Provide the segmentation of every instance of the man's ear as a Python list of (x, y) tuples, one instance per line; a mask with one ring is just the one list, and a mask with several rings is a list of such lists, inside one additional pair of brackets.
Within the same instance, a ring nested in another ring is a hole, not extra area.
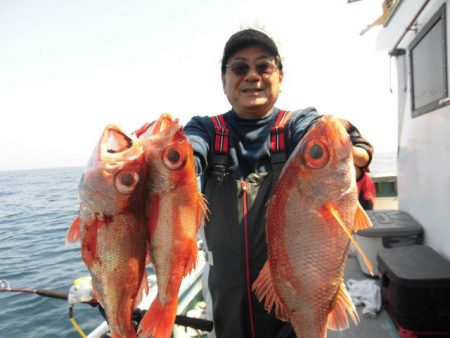
[(223, 89), (224, 93), (226, 93), (225, 86), (226, 88), (226, 78), (224, 73), (222, 73), (222, 76), (221, 74)]
[(284, 74), (283, 70), (280, 70), (279, 73), (279, 81), (280, 85), (282, 84), (284, 76)]

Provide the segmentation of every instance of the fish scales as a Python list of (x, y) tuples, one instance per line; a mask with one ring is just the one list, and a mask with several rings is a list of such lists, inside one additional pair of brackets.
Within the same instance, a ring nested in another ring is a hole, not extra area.
[[(348, 134), (338, 120), (330, 116), (323, 116), (309, 131), (295, 149), (282, 172), (268, 205), (266, 216), (266, 232), (268, 248), (268, 261), (252, 287), (261, 301), (266, 296), (265, 307), (269, 310), (275, 305), (277, 316), (286, 320), (290, 320), (298, 337), (314, 338), (326, 336), (327, 326), (334, 329), (340, 329), (348, 326), (346, 310), (352, 318), (356, 319), (356, 310), (343, 289), (343, 276), (350, 240), (343, 230), (340, 222), (333, 213), (335, 209), (340, 216), (341, 222), (348, 226), (350, 233), (354, 230), (355, 218), (360, 217), (361, 209), (358, 204), (354, 169), (352, 157), (352, 146)], [(366, 226), (370, 225), (366, 219)]]
[(146, 200), (147, 222), (149, 241), (150, 257), (156, 273), (158, 290), (156, 297), (142, 320), (138, 329), (139, 337), (170, 338), (176, 315), (178, 300), (178, 295), (182, 279), (195, 267), (197, 259), (197, 233), (206, 211), (205, 200), (198, 190), (194, 164), (192, 147), (180, 124), (168, 114), (164, 114), (141, 135), (145, 151), (145, 158), (149, 168), (148, 185), (148, 195)]
[(107, 317), (112, 337), (136, 338), (136, 333), (131, 321), (131, 313), (141, 298), (143, 291), (147, 289), (145, 266), (147, 229), (144, 208), (147, 167), (141, 142), (130, 138), (117, 125), (107, 125), (81, 179), (79, 188), (80, 208), (79, 214), (72, 224), (67, 235), (68, 242), (80, 239), (82, 257), (92, 277), (95, 296), (104, 309)]

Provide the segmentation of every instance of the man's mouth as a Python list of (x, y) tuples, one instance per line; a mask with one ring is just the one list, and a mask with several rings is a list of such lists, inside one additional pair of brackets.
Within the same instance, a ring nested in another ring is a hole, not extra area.
[(258, 93), (262, 91), (262, 89), (258, 88), (251, 88), (247, 89), (243, 89), (242, 92), (247, 93)]

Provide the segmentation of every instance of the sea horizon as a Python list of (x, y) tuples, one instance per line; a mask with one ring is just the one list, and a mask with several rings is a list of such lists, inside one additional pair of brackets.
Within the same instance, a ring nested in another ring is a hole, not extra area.
[[(388, 173), (393, 173), (397, 174), (397, 170), (396, 163), (397, 153), (393, 151), (387, 152), (374, 152), (370, 168), (371, 170), (370, 174), (374, 176), (377, 174)], [(27, 171), (40, 170), (68, 169), (75, 169), (80, 168), (82, 169), (86, 167), (86, 165), (63, 165), (59, 166), (42, 167), (28, 168), (18, 168), (4, 169), (0, 168), (0, 173), (15, 172)]]

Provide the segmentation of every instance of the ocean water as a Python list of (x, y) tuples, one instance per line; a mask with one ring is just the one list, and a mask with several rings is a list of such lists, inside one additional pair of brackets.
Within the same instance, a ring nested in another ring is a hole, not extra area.
[[(20, 171), (0, 172), (0, 278), (9, 281), (11, 288), (36, 289), (54, 289), (67, 292), (75, 279), (89, 274), (81, 258), (79, 244), (65, 245), (65, 235), (78, 210), (77, 190), (79, 178), (83, 168), (65, 168), (62, 169), (28, 170)], [(44, 297), (33, 294), (0, 292), (0, 337), (11, 338), (21, 337), (25, 338), (48, 337), (80, 337), (69, 321), (69, 306), (67, 301)], [(74, 309), (75, 320), (86, 333), (96, 327), (103, 320), (97, 309), (85, 304), (77, 304)]]
[(382, 175), (391, 176), (397, 175), (397, 154), (394, 152), (389, 152), (381, 153), (375, 152), (370, 166), (370, 175), (375, 176), (380, 176)]
[[(79, 244), (64, 245), (67, 230), (78, 211), (77, 188), (83, 168), (59, 168), (55, 169), (25, 170), (21, 171), (0, 171), (0, 278), (9, 281), (11, 288), (36, 289), (53, 289), (67, 292), (75, 279), (89, 274), (81, 258)], [(68, 337), (73, 338), (80, 337), (69, 321), (69, 306), (65, 300), (42, 297), (34, 294), (0, 292), (0, 338)], [(88, 333), (104, 320), (97, 309), (85, 304), (77, 304), (74, 309), (75, 319), (84, 332)], [(371, 168), (371, 174), (396, 174), (395, 154), (375, 154)]]

